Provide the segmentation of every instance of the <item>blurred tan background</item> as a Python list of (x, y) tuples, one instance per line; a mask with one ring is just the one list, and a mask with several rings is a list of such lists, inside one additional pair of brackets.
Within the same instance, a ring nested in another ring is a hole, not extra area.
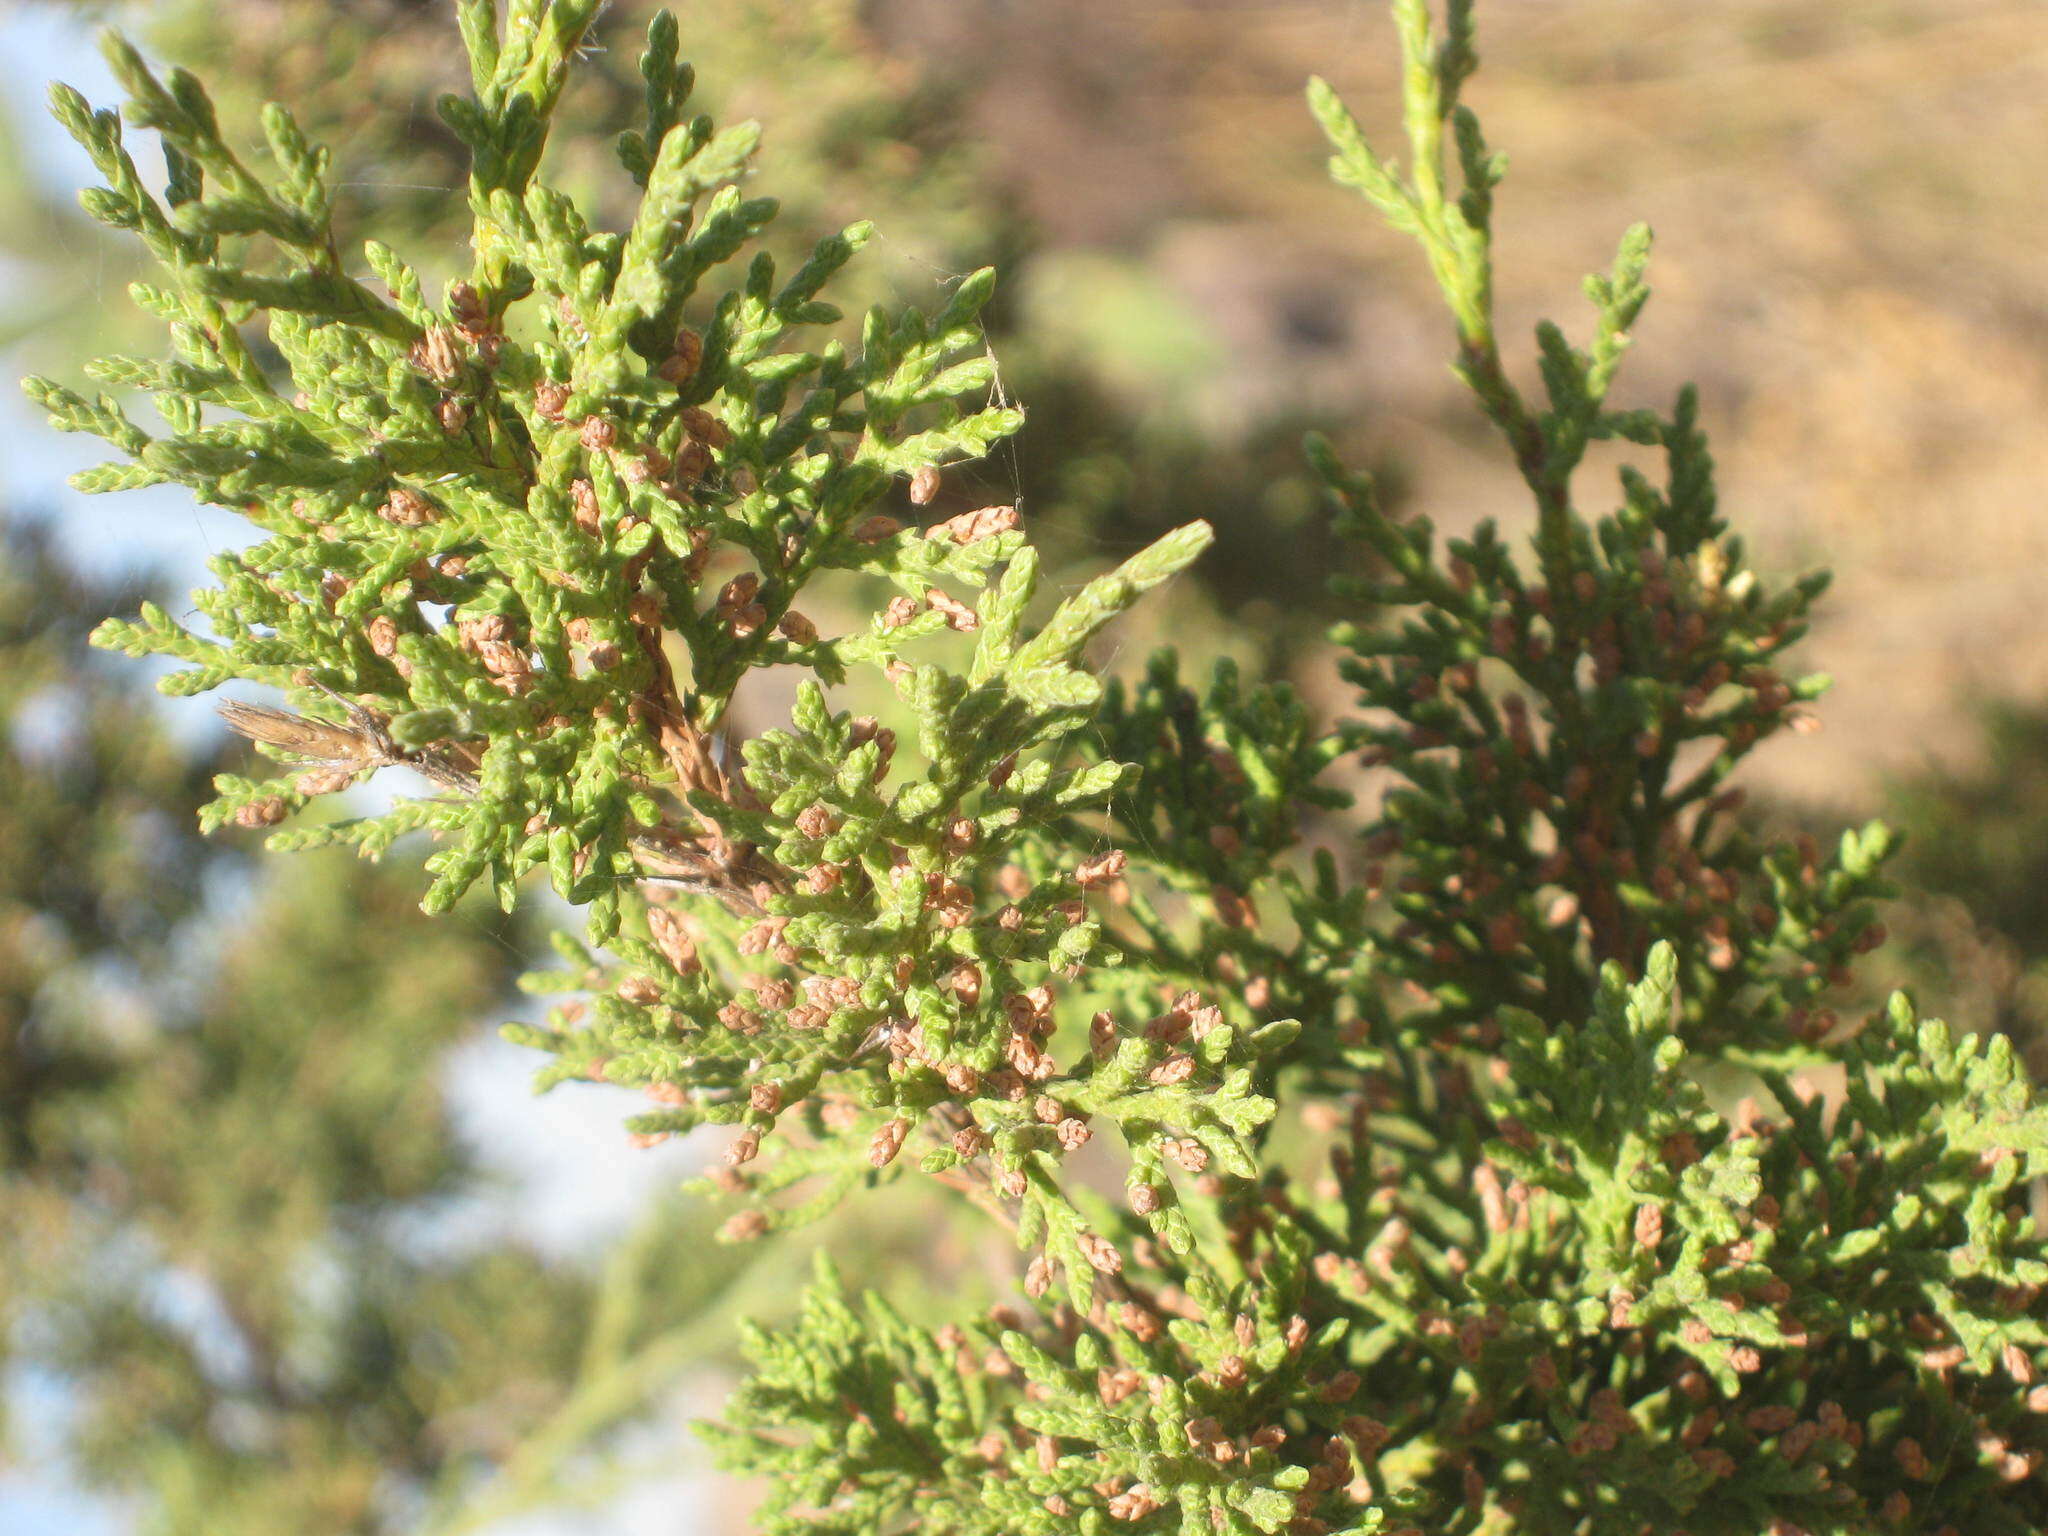
[[(1768, 568), (1830, 564), (1838, 579), (1806, 656), (1839, 683), (1820, 711), (1827, 731), (1763, 758), (1757, 771), (1779, 788), (1844, 807), (1868, 802), (1883, 774), (1970, 754), (1979, 700), (2048, 693), (2048, 522), (2047, 215), (2040, 192), (2048, 151), (2048, 8), (1989, 0), (1717, 0), (1497, 0), (1480, 6), (1482, 68), (1468, 96), (1512, 165), (1498, 214), (1503, 334), (1525, 341), (1534, 318), (1581, 319), (1575, 287), (1632, 219), (1656, 228), (1652, 299), (1619, 394), (1659, 402), (1695, 379), (1722, 469), (1723, 503)], [(969, 118), (1021, 192), (1049, 246), (1028, 276), (1035, 294), (1104, 255), (1165, 285), (1194, 334), (1156, 360), (1194, 374), (1168, 382), (1215, 432), (1284, 408), (1363, 418), (1371, 435), (1402, 458), (1419, 507), (1446, 522), (1519, 512), (1518, 486), (1447, 372), (1447, 325), (1416, 255), (1326, 181), (1299, 91), (1311, 71), (1331, 78), (1383, 145), (1399, 144), (1388, 22), (1372, 0), (1038, 0), (888, 0), (876, 25), (891, 44), (972, 82)], [(1157, 382), (1113, 354), (1099, 365), (1141, 392)], [(1603, 494), (1589, 472), (1582, 503), (1596, 509)]]

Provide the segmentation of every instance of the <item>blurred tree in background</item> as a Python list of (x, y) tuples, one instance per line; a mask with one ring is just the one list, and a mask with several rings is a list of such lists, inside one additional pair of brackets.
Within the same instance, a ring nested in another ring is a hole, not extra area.
[(143, 1529), (194, 1533), (452, 1531), (564, 1495), (554, 1476), (573, 1464), (578, 1498), (610, 1486), (590, 1465), (593, 1436), (647, 1407), (705, 1347), (692, 1328), (740, 1268), (689, 1209), (665, 1200), (597, 1272), (506, 1239), (482, 1209), (493, 1184), (456, 1134), (444, 1096), (447, 1059), (506, 998), (525, 955), (523, 933), (491, 911), (429, 932), (414, 907), (412, 870), (329, 859), (255, 866), (227, 841), (198, 838), (195, 810), (223, 756), (174, 743), (137, 692), (84, 650), (84, 632), (137, 595), (87, 584), (58, 559), (42, 529), (15, 522), (0, 545), (0, 1209), (0, 1333), (20, 1364), (55, 1370), (69, 1388), (67, 1448), (91, 1487), (136, 1498)]

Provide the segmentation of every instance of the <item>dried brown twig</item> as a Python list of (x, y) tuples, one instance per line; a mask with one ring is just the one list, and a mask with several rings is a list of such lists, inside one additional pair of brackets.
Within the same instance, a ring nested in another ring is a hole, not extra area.
[[(230, 701), (219, 706), (222, 719), (238, 735), (310, 763), (364, 773), (391, 766), (410, 768), (446, 792), (463, 797), (475, 796), (480, 786), (472, 763), (465, 762), (460, 744), (408, 751), (390, 736), (384, 716), (353, 701), (332, 695), (350, 717), (346, 724), (266, 706)], [(691, 830), (664, 825), (635, 832), (627, 841), (641, 867), (644, 883), (718, 898), (734, 911), (753, 917), (763, 914), (765, 897), (786, 884), (784, 875), (750, 843), (729, 839), (714, 828)]]

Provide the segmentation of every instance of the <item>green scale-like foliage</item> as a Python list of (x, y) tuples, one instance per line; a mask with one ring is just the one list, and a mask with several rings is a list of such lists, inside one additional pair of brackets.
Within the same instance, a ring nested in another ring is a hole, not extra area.
[[(1020, 427), (978, 342), (987, 273), (963, 280), (939, 316), (871, 314), (855, 348), (805, 339), (837, 318), (822, 294), (867, 236), (855, 225), (784, 282), (761, 255), (737, 270), (774, 208), (739, 191), (755, 134), (687, 117), (674, 23), (650, 31), (645, 124), (618, 143), (643, 202), (626, 230), (600, 233), (539, 177), (548, 122), (594, 6), (464, 0), (475, 96), (442, 105), (473, 157), (474, 271), (434, 306), (397, 255), (366, 250), (382, 293), (352, 276), (329, 227), (322, 157), (272, 108), (273, 184), (232, 156), (197, 85), (114, 50), (138, 119), (164, 135), (173, 175), (160, 207), (123, 157), (118, 119), (57, 98), (111, 182), (88, 206), (143, 236), (170, 276), (138, 297), (172, 320), (177, 362), (100, 364), (103, 379), (154, 389), (172, 434), (152, 440), (111, 399), (34, 386), (62, 425), (106, 435), (132, 462), (84, 476), (92, 489), (172, 479), (251, 516), (267, 541), (218, 561), (201, 634), (152, 611), (104, 639), (186, 660), (180, 690), (240, 679), (285, 688), (299, 715), (237, 707), (230, 718), (299, 766), (267, 784), (224, 779), (214, 818), (267, 826), (366, 771), (408, 765), (437, 790), (376, 817), (273, 834), (283, 845), (435, 835), (430, 910), (487, 880), (505, 902), (538, 870), (591, 921), (535, 990), (582, 995), (518, 1036), (556, 1056), (543, 1078), (596, 1077), (646, 1090), (640, 1136), (732, 1126), (713, 1185), (743, 1200), (724, 1233), (745, 1241), (861, 1198), (862, 1187), (916, 1168), (990, 1214), (1029, 1255), (1015, 1304), (926, 1326), (823, 1275), (798, 1323), (749, 1335), (757, 1370), (711, 1438), (734, 1466), (771, 1478), (764, 1531), (1750, 1533), (2035, 1530), (2044, 1522), (2043, 1237), (2021, 1194), (2043, 1170), (2048, 1119), (2008, 1049), (1919, 1024), (1905, 1001), (1860, 1022), (1829, 1008), (1881, 931), (1886, 832), (1774, 846), (1737, 823), (1731, 772), (1824, 686), (1780, 671), (1825, 582), (1770, 582), (1727, 527), (1692, 395), (1665, 413), (1607, 403), (1646, 290), (1647, 230), (1589, 285), (1593, 340), (1538, 328), (1539, 402), (1515, 385), (1493, 328), (1491, 209), (1504, 168), (1459, 93), (1476, 66), (1470, 1), (1397, 0), (1410, 161), (1397, 171), (1321, 82), (1309, 94), (1344, 181), (1423, 247), (1454, 315), (1458, 369), (1519, 468), (1534, 506), (1529, 547), (1489, 523), (1453, 539), (1395, 514), (1320, 441), (1308, 449), (1365, 568), (1339, 585), (1357, 613), (1337, 634), (1361, 716), (1332, 725), (1226, 664), (1198, 688), (1165, 655), (1130, 686), (1098, 681), (1086, 648), (1119, 613), (1198, 556), (1209, 530), (1190, 524), (1046, 611), (1015, 507), (909, 528), (942, 474)], [(1635, 453), (1613, 512), (1581, 511), (1575, 474), (1595, 441)], [(874, 618), (827, 637), (794, 605), (817, 582)], [(1373, 809), (1345, 826), (1342, 763), (1375, 770)]]
[[(1636, 987), (1610, 966), (1589, 1023), (1548, 1030), (1530, 1015), (1511, 1016), (1504, 1057), (1513, 1086), (1495, 1105), (1510, 1134), (1481, 1148), (1470, 1190), (1443, 1193), (1340, 1177), (1341, 1195), (1292, 1208), (1278, 1198), (1240, 1236), (1247, 1280), (1173, 1296), (1156, 1273), (1125, 1271), (1133, 1297), (1085, 1321), (1061, 1309), (1044, 1332), (911, 1324), (874, 1300), (856, 1314), (828, 1275), (793, 1333), (751, 1337), (758, 1370), (713, 1438), (734, 1460), (782, 1468), (766, 1528), (869, 1532), (917, 1512), (925, 1529), (952, 1531), (1399, 1529), (1410, 1514), (1436, 1529), (1760, 1532), (2035, 1528), (2024, 1490), (2038, 1460), (2040, 1404), (2014, 1391), (2048, 1338), (2032, 1299), (2048, 1272), (2016, 1209), (2017, 1181), (2048, 1147), (2048, 1123), (2003, 1041), (1981, 1049), (1897, 1006), (1844, 1053), (1852, 1087), (1836, 1111), (1774, 1076), (1777, 1117), (1717, 1115), (1687, 1073), (1673, 949), (1660, 945)], [(1359, 1114), (1337, 1163), (1344, 1174), (1373, 1156), (1370, 1116)]]
[[(310, 717), (266, 738), (314, 767), (266, 782), (225, 779), (210, 818), (268, 825), (376, 765), (409, 762), (452, 794), (277, 835), (281, 846), (350, 841), (372, 853), (419, 826), (440, 835), (430, 911), (486, 878), (509, 906), (519, 877), (543, 867), (562, 896), (589, 905), (595, 936), (667, 979), (623, 987), (586, 1028), (550, 1040), (573, 1071), (606, 1057), (611, 1077), (693, 1090), (650, 1131), (746, 1116), (765, 1126), (856, 1056), (903, 996), (928, 1035), (917, 1063), (880, 1055), (888, 1109), (916, 1115), (947, 1094), (938, 1070), (989, 1071), (1014, 1033), (1006, 1011), (1052, 968), (1082, 964), (1098, 944), (1072, 879), (983, 915), (967, 911), (1007, 828), (1099, 801), (1115, 768), (1053, 770), (1047, 750), (1083, 727), (1101, 686), (1075, 663), (1092, 633), (1206, 542), (1199, 526), (1167, 539), (1027, 628), (1036, 570), (1006, 508), (909, 531), (874, 510), (892, 484), (981, 451), (1020, 423), (1015, 409), (958, 405), (991, 389), (993, 365), (973, 352), (990, 274), (966, 278), (939, 316), (870, 314), (856, 355), (789, 344), (839, 314), (817, 295), (869, 235), (853, 226), (785, 281), (758, 255), (734, 288), (700, 293), (775, 214), (737, 186), (758, 132), (688, 117), (674, 21), (656, 22), (645, 59), (646, 126), (620, 138), (620, 160), (646, 193), (629, 231), (592, 233), (569, 200), (533, 179), (549, 113), (593, 7), (515, 7), (498, 38), (487, 6), (464, 11), (479, 93), (442, 111), (475, 152), (476, 273), (435, 310), (395, 253), (367, 248), (382, 294), (347, 273), (328, 222), (325, 159), (276, 107), (264, 119), (279, 179), (260, 179), (227, 147), (198, 84), (180, 71), (161, 84), (124, 45), (109, 45), (139, 121), (161, 132), (174, 175), (161, 206), (139, 183), (117, 120), (59, 88), (55, 106), (112, 183), (86, 200), (95, 215), (140, 232), (171, 280), (137, 297), (172, 321), (178, 361), (102, 360), (93, 371), (110, 384), (150, 388), (173, 433), (152, 440), (113, 399), (33, 386), (61, 426), (105, 433), (133, 460), (79, 477), (92, 490), (171, 480), (248, 514), (269, 537), (214, 564), (222, 586), (198, 597), (212, 634), (183, 628), (158, 609), (101, 631), (102, 642), (192, 662), (170, 686), (195, 691), (234, 677), (283, 687)], [(812, 690), (785, 732), (749, 742), (742, 771), (725, 767), (723, 719), (745, 675), (779, 665), (840, 683), (851, 666), (890, 670), (919, 737), (924, 771), (887, 774), (893, 732), (831, 714)], [(833, 570), (882, 580), (902, 597), (859, 634), (823, 638), (792, 604), (809, 581)], [(826, 987), (828, 1018), (754, 1025), (768, 1009), (732, 965), (677, 962), (697, 946), (726, 961), (770, 947), (786, 976)], [(768, 922), (685, 935), (671, 913), (620, 926), (635, 878), (650, 872)], [(911, 664), (935, 633), (979, 630), (971, 664)], [(255, 267), (256, 236), (281, 260)]]

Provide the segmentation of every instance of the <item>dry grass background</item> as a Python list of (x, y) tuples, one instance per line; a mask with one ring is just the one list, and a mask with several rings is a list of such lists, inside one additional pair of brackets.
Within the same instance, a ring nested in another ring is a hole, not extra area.
[[(2039, 192), (2048, 147), (2048, 7), (1998, 0), (1487, 0), (1479, 6), (1483, 66), (1469, 96), (1513, 164), (1499, 214), (1504, 334), (1525, 340), (1539, 315), (1583, 322), (1577, 279), (1607, 262), (1619, 231), (1639, 217), (1657, 228), (1656, 291), (1620, 392), (1658, 402), (1696, 378), (1721, 464), (1724, 503), (1766, 570), (1831, 564), (1838, 577), (1806, 659), (1840, 680), (1821, 710), (1825, 732), (1763, 756), (1756, 775), (1779, 792), (1844, 810), (1867, 804), (1890, 772), (1969, 757), (1979, 698), (2048, 696), (2048, 612), (2037, 592), (2048, 563), (2048, 368), (2048, 216)], [(1418, 503), (1446, 525), (1522, 511), (1514, 480), (1447, 373), (1448, 327), (1416, 255), (1322, 177), (1320, 148), (1299, 94), (1307, 73), (1329, 76), (1384, 145), (1398, 144), (1391, 30), (1379, 0), (885, 0), (874, 16), (885, 41), (968, 83), (970, 110), (1054, 251), (1111, 251), (1169, 284), (1221, 351), (1192, 403), (1222, 433), (1281, 410), (1355, 416), (1410, 469)], [(1591, 509), (1607, 494), (1590, 471), (1582, 494)]]

